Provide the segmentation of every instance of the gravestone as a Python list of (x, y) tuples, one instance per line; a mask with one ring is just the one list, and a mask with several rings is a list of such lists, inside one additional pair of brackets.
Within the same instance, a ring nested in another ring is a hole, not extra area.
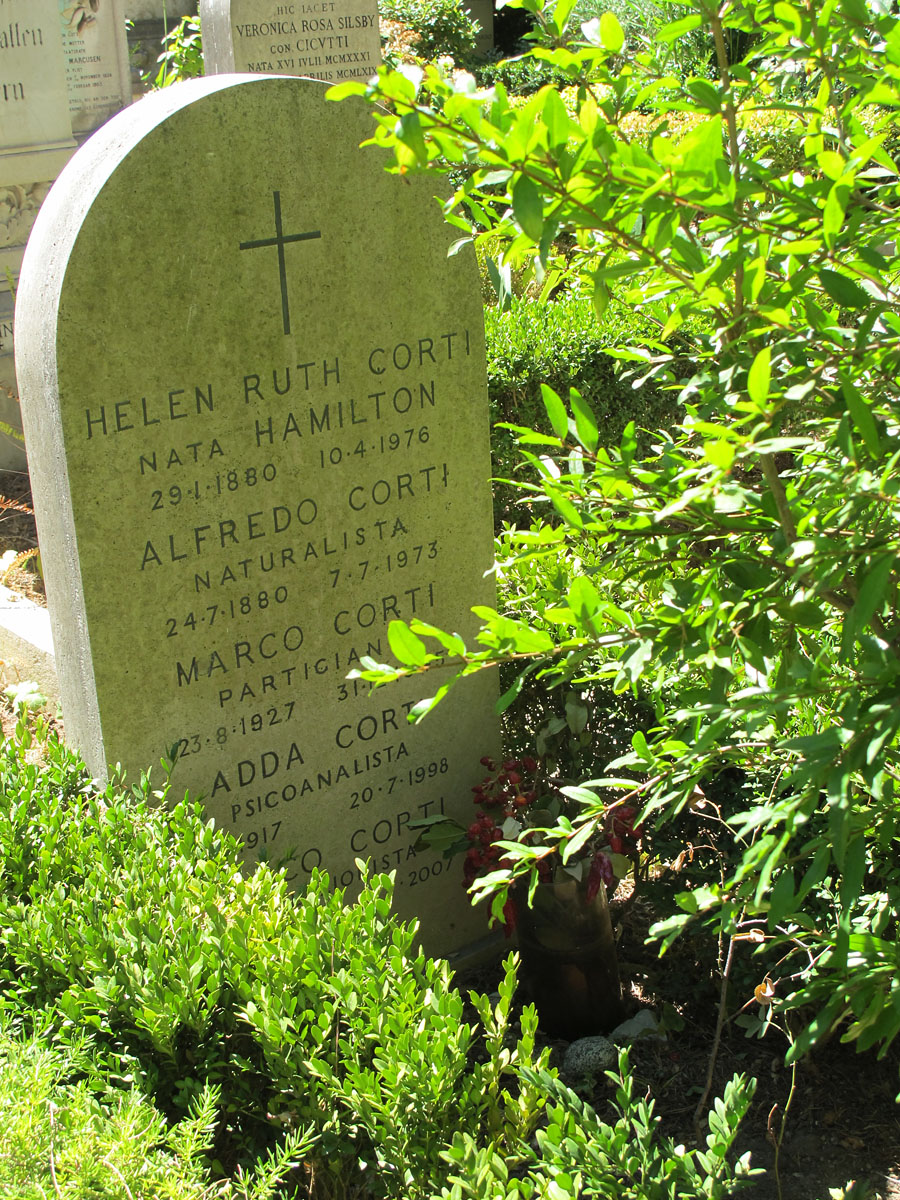
[[(65, 82), (66, 66), (60, 33), (57, 0), (0, 0), (0, 423), (12, 429), (20, 427), (12, 352), (12, 299), (8, 276), (16, 278), (25, 242), (47, 187), (33, 181), (53, 180), (75, 149)], [(0, 467), (22, 469), (26, 463), (22, 443), (0, 425)]]
[(0, 424), (0, 469), (25, 469), (25, 455), (22, 442), (3, 427), (21, 428), (12, 355), (12, 299), (9, 280), (16, 280), (30, 229), (51, 183), (71, 156), (78, 143), (109, 116), (130, 102), (130, 83), (122, 0), (97, 0), (96, 6), (71, 4), (66, 0), (0, 0)]
[(325, 83), (295, 78), (214, 76), (157, 92), (112, 120), (69, 163), (43, 206), (27, 250), (17, 304), (17, 363), (66, 731), (97, 775), (119, 761), (134, 775), (174, 752), (173, 795), (200, 794), (217, 823), (243, 838), (247, 856), (280, 860), (288, 851), (296, 887), (319, 865), (352, 888), (357, 856), (397, 872), (398, 910), (421, 917), (429, 949), (451, 951), (485, 931), (484, 913), (469, 909), (458, 864), (417, 848), (413, 820), (446, 811), (468, 823), (481, 755), (496, 749), (495, 680), (484, 676), (455, 691), (419, 726), (405, 720), (412, 703), (437, 688), (441, 677), (414, 678), (373, 692), (346, 676), (362, 657), (389, 658), (388, 622), (415, 618), (471, 635), (471, 604), (493, 603), (488, 426), (481, 303), (474, 256), (446, 254), (453, 237), (433, 199), (432, 181), (388, 175), (378, 152), (358, 149), (372, 122), (361, 101), (325, 102)]
[(475, 56), (486, 59), (494, 49), (494, 0), (464, 0), (463, 6), (474, 20), (478, 22), (479, 30), (475, 40)]
[(74, 146), (65, 77), (66, 68), (59, 28), (58, 0), (0, 0), (0, 146), (6, 170), (5, 180), (16, 183), (53, 177), (48, 172), (61, 167)]
[(199, 0), (206, 75), (232, 71), (299, 75), (335, 82), (372, 76), (381, 62), (380, 39), (377, 0)]
[(128, 55), (123, 0), (88, 0), (84, 5), (70, 0), (57, 0), (66, 62), (66, 82), (72, 128), (76, 136), (89, 134), (131, 101), (131, 74)]

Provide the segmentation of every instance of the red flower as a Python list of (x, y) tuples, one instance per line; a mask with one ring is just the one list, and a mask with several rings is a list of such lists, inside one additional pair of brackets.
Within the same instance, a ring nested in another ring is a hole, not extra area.
[(588, 878), (586, 893), (587, 900), (591, 900), (598, 894), (601, 884), (611, 885), (614, 880), (614, 874), (611, 861), (603, 851), (597, 851), (593, 858)]

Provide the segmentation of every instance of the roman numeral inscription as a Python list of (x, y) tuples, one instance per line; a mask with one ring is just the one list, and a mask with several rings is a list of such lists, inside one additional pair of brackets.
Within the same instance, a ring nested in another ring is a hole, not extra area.
[(239, 246), (240, 251), (264, 247), (276, 246), (278, 253), (278, 262), (282, 304), (283, 329), (286, 336), (291, 333), (286, 264), (284, 246), (289, 243), (321, 238), (321, 231), (316, 231), (287, 235), (283, 234), (280, 195), (279, 191), (273, 191), (275, 225), (276, 237), (243, 242)]

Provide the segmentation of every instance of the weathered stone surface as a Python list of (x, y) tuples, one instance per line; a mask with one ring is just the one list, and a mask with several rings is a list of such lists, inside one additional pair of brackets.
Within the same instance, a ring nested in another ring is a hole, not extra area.
[(480, 31), (476, 40), (476, 53), (481, 56), (487, 56), (494, 47), (493, 25), (494, 5), (493, 0), (465, 0), (464, 6), (472, 17), (479, 23)]
[(66, 63), (66, 84), (72, 128), (76, 135), (89, 134), (131, 101), (131, 75), (128, 57), (123, 0), (96, 0), (96, 5), (70, 0), (58, 0), (63, 46)]
[(357, 148), (370, 126), (363, 104), (325, 102), (326, 85), (305, 79), (217, 77), (189, 82), (150, 96), (109, 122), (71, 161), (43, 206), (26, 253), (16, 311), (17, 362), (66, 729), (97, 774), (118, 761), (135, 773), (176, 752), (173, 793), (199, 792), (218, 823), (244, 838), (249, 857), (295, 854), (290, 871), (299, 887), (317, 865), (349, 885), (357, 856), (398, 872), (398, 908), (422, 917), (429, 947), (448, 951), (484, 931), (484, 915), (469, 908), (458, 865), (417, 850), (410, 821), (445, 809), (467, 820), (481, 755), (496, 749), (495, 681), (485, 677), (458, 691), (418, 727), (405, 723), (407, 707), (438, 685), (431, 677), (368, 693), (344, 677), (361, 656), (388, 657), (388, 621), (415, 617), (470, 634), (472, 603), (492, 603), (488, 431), (481, 306), (474, 258), (446, 256), (453, 237), (432, 197), (432, 182), (387, 175), (377, 154)]
[(0, 183), (5, 184), (30, 184), (34, 179), (52, 179), (75, 147), (69, 113), (65, 60), (60, 33), (57, 0), (0, 0)]
[(372, 76), (381, 62), (380, 39), (377, 0), (200, 0), (205, 70), (207, 74), (236, 71), (243, 72), (299, 75), (335, 82)]
[[(78, 141), (130, 101), (130, 84), (122, 0), (98, 0), (96, 7), (59, 0), (0, 0), (0, 320), (11, 328), (11, 298), (8, 280), (17, 278), (24, 247), (42, 201), (52, 181), (74, 152)], [(20, 428), (11, 360), (0, 346), (0, 422)], [(25, 469), (23, 443), (0, 428), (0, 469)]]
[(13, 349), (13, 303), (8, 287), (0, 290), (0, 470), (25, 469), (24, 442), (12, 432), (21, 430), (21, 419), (18, 402)]

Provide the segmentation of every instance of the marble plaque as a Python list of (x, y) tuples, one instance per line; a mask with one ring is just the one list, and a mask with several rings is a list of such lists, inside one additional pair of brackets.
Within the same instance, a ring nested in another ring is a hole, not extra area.
[(305, 76), (334, 82), (371, 77), (381, 63), (379, 20), (376, 0), (199, 0), (206, 74), (234, 71)]
[(77, 134), (84, 134), (92, 131), (131, 101), (131, 74), (129, 65), (123, 0), (96, 0), (92, 3), (75, 0), (57, 0), (66, 62), (65, 75), (72, 129)]
[(57, 0), (0, 0), (0, 179), (5, 184), (27, 184), (37, 178), (51, 178), (63, 164), (74, 147), (65, 80), (65, 63), (59, 31)]
[(468, 822), (481, 755), (497, 749), (496, 680), (485, 675), (452, 695), (418, 726), (405, 720), (411, 705), (440, 685), (432, 674), (370, 693), (346, 675), (364, 656), (389, 657), (388, 623), (416, 618), (471, 636), (477, 626), (469, 607), (493, 602), (487, 403), (481, 304), (474, 256), (446, 254), (455, 234), (443, 222), (430, 180), (390, 176), (377, 152), (358, 149), (371, 124), (362, 102), (327, 103), (325, 83), (297, 78), (214, 76), (157, 92), (114, 118), (75, 155), (43, 205), (26, 252), (16, 308), (17, 366), (66, 729), (98, 775), (119, 761), (133, 774), (172, 757), (172, 795), (199, 794), (216, 822), (242, 838), (249, 858), (286, 859), (297, 887), (320, 865), (353, 890), (357, 857), (397, 872), (398, 909), (422, 919), (425, 945), (446, 953), (484, 932), (485, 914), (470, 909), (457, 863), (417, 848), (413, 820), (445, 811)]

